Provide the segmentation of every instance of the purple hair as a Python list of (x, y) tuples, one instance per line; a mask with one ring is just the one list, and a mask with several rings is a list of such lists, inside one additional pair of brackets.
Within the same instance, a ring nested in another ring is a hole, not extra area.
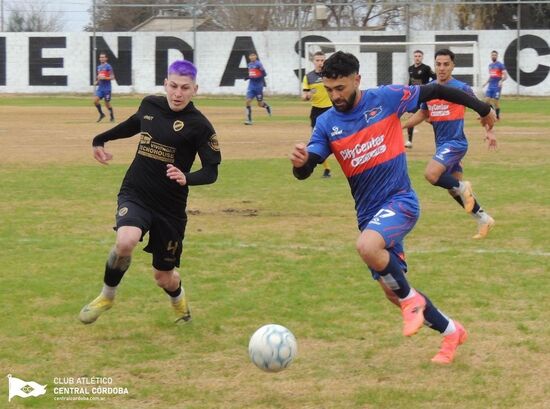
[(168, 75), (175, 74), (181, 76), (187, 76), (191, 77), (193, 81), (196, 79), (197, 69), (194, 64), (188, 61), (184, 60), (176, 60), (169, 66), (168, 71)]

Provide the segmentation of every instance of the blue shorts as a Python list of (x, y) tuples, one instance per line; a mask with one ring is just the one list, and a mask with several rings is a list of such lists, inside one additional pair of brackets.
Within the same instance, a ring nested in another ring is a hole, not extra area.
[[(368, 229), (376, 231), (384, 238), (386, 250), (398, 257), (405, 272), (407, 271), (407, 265), (404, 258), (404, 238), (414, 227), (420, 215), (420, 206), (416, 195), (414, 191), (395, 195), (389, 201), (382, 205), (380, 209), (361, 231)], [(380, 278), (379, 274), (375, 271), (371, 269), (372, 276), (376, 281)]]
[(436, 151), (432, 159), (442, 164), (446, 168), (445, 173), (450, 174), (457, 172), (463, 173), (463, 170), (461, 162), (462, 158), (466, 155), (468, 147), (467, 144), (461, 143), (451, 142), (447, 142), (436, 147)]
[(263, 85), (262, 87), (256, 88), (251, 88), (249, 87), (246, 94), (246, 99), (251, 100), (255, 98), (258, 102), (262, 101), (263, 99)]
[(501, 89), (500, 87), (492, 88), (493, 87), (488, 87), (485, 95), (487, 98), (496, 99), (496, 100), (500, 99)]
[(99, 99), (103, 99), (107, 102), (111, 101), (111, 89), (102, 88), (98, 87), (96, 90), (95, 94)]

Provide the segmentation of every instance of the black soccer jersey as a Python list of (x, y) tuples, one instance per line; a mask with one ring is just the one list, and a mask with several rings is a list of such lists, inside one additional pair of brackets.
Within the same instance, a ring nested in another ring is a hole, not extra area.
[(118, 126), (96, 137), (93, 142), (94, 146), (100, 145), (109, 140), (124, 138), (140, 133), (140, 138), (135, 157), (128, 170), (122, 183), (119, 196), (134, 197), (146, 205), (159, 212), (178, 217), (185, 217), (185, 210), (188, 192), (188, 185), (182, 186), (166, 176), (167, 164), (172, 164), (185, 173), (190, 171), (197, 153), (203, 166), (216, 165), (221, 162), (221, 156), (214, 128), (205, 116), (190, 103), (180, 112), (171, 111), (165, 96), (149, 96), (143, 99), (137, 112)]
[(425, 84), (429, 83), (431, 79), (436, 80), (436, 75), (429, 66), (425, 64), (421, 64), (418, 66), (413, 65), (409, 66), (408, 70), (409, 74), (409, 85), (418, 85)]

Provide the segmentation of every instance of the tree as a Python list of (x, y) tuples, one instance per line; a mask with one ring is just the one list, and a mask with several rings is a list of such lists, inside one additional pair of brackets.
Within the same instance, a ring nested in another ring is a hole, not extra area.
[[(268, 0), (251, 2), (250, 0), (196, 0), (183, 3), (178, 0), (96, 0), (96, 31), (128, 31), (156, 14), (162, 9), (172, 7), (177, 10), (180, 17), (190, 18), (194, 17), (208, 21), (202, 27), (207, 30), (250, 31), (283, 30), (296, 30), (300, 27), (305, 30), (324, 29), (328, 30), (337, 29), (381, 29), (402, 23), (403, 6), (387, 5), (385, 0), (377, 0), (366, 2), (362, 0), (344, 0), (324, 1), (328, 12), (327, 19), (320, 23), (315, 19), (314, 8), (317, 0), (303, 0), (299, 8), (295, 0)], [(115, 5), (128, 4), (150, 4), (155, 3), (155, 7), (121, 7)], [(89, 25), (86, 30), (91, 31), (93, 26)]]
[[(96, 0), (95, 18), (96, 28), (97, 31), (129, 31), (138, 25), (157, 14), (159, 9), (166, 8), (173, 6), (184, 12), (188, 9), (181, 6), (182, 2), (175, 0), (158, 0), (154, 1), (150, 0)], [(130, 7), (122, 7), (119, 5), (129, 5), (132, 4), (141, 4), (144, 6)], [(85, 27), (85, 31), (92, 31), (93, 27), (92, 22)], [(89, 9), (90, 15), (94, 11)], [(148, 6), (152, 4), (156, 7)]]
[(7, 32), (45, 32), (60, 31), (63, 29), (63, 25), (60, 14), (54, 14), (48, 11), (45, 3), (35, 2), (34, 3), (25, 5), (19, 4), (12, 7), (7, 23)]

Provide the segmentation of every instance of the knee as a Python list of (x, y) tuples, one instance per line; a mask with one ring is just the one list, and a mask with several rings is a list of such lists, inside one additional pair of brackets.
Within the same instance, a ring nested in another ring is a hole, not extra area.
[(139, 240), (129, 237), (121, 237), (116, 240), (115, 248), (117, 255), (122, 256), (130, 256), (133, 251)]
[(367, 265), (372, 266), (372, 265), (376, 259), (376, 255), (378, 250), (370, 241), (364, 240), (360, 237), (356, 243), (356, 249), (358, 253), (363, 260)]
[(429, 170), (426, 170), (424, 174), (425, 179), (431, 184), (434, 185), (436, 184), (438, 180), (440, 175), (436, 173)]

